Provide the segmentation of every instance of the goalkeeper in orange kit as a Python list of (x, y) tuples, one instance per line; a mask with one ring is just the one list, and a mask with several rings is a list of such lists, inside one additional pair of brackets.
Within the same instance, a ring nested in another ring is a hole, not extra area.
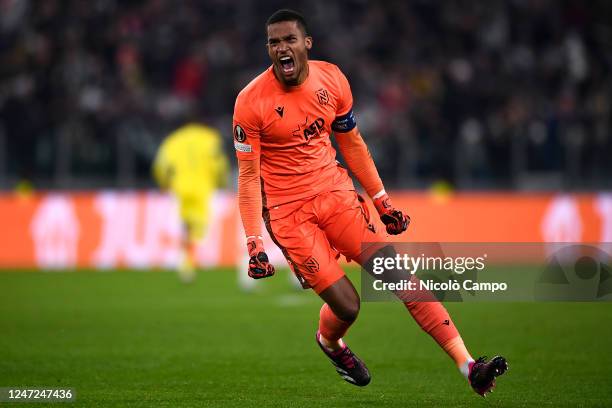
[[(410, 219), (401, 209), (395, 208), (385, 190), (372, 159), (357, 127), (351, 90), (346, 78), (337, 66), (326, 62), (309, 60), (308, 53), (313, 44), (304, 19), (299, 13), (289, 10), (279, 10), (267, 20), (267, 48), (272, 65), (244, 88), (236, 99), (233, 124), (235, 146), (239, 167), (238, 190), (240, 211), (246, 234), (247, 248), (250, 256), (249, 275), (257, 280), (275, 274), (262, 243), (260, 220), (262, 213), (269, 235), (282, 251), (294, 273), (306, 288), (312, 288), (325, 302), (321, 309), (316, 342), (345, 380), (359, 386), (368, 385), (371, 377), (366, 365), (353, 353), (342, 339), (359, 314), (360, 300), (358, 293), (337, 262), (339, 253), (363, 265), (367, 263), (371, 253), (361, 247), (363, 242), (384, 242), (388, 237), (370, 222), (369, 214), (363, 200), (356, 192), (347, 170), (338, 165), (330, 137), (333, 131), (340, 151), (350, 170), (371, 198), (388, 234), (400, 234), (407, 229)], [(476, 392), (483, 395), (494, 386), (495, 378), (505, 372), (507, 365), (503, 357), (473, 360), (445, 308), (438, 302), (405, 301), (405, 305), (415, 320), (450, 355)]]

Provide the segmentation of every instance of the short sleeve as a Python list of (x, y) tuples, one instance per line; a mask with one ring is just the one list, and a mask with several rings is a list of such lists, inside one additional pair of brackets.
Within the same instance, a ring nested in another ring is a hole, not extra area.
[(233, 122), (232, 126), (233, 130), (234, 145), (237, 157), (242, 160), (253, 160), (259, 157), (260, 153), (260, 130), (259, 121), (256, 113), (246, 100), (245, 95), (241, 94), (237, 97), (234, 109)]

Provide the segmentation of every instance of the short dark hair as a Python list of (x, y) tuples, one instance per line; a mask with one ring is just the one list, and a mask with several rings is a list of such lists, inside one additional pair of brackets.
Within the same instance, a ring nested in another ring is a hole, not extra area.
[(305, 36), (309, 35), (306, 21), (302, 14), (296, 11), (289, 9), (279, 9), (270, 16), (266, 22), (266, 30), (269, 25), (276, 23), (287, 21), (295, 21)]

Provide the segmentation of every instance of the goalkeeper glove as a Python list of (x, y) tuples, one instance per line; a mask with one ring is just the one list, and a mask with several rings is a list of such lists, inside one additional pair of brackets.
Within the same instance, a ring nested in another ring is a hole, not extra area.
[(268, 257), (264, 250), (262, 238), (260, 235), (256, 237), (249, 237), (247, 240), (247, 246), (250, 258), (249, 264), (248, 275), (254, 279), (259, 279), (268, 277), (274, 275), (275, 271), (274, 266), (269, 263)]
[(380, 216), (381, 221), (385, 224), (387, 233), (394, 235), (398, 235), (406, 230), (410, 222), (410, 217), (399, 210), (393, 208), (389, 197), (384, 190), (380, 193), (373, 200), (374, 205)]

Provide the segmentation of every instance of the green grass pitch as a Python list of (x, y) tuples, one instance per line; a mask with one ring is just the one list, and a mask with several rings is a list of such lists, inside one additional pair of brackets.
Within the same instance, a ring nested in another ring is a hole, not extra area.
[(400, 303), (363, 303), (360, 317), (345, 340), (368, 365), (373, 377), (371, 385), (360, 389), (341, 380), (313, 341), (321, 302), (312, 292), (292, 290), (285, 273), (262, 282), (256, 293), (246, 294), (237, 289), (235, 272), (226, 269), (201, 272), (193, 285), (182, 285), (172, 273), (115, 272), (111, 273), (74, 272), (64, 273), (0, 272), (0, 387), (16, 386), (73, 387), (77, 393), (77, 402), (59, 406), (105, 407), (394, 407), (513, 407), (572, 406), (599, 407), (612, 406), (612, 303), (512, 303), (446, 304), (470, 349), (477, 355), (502, 353), (509, 359), (510, 371), (498, 380), (497, 390), (485, 400), (473, 393), (446, 355), (416, 325)]

